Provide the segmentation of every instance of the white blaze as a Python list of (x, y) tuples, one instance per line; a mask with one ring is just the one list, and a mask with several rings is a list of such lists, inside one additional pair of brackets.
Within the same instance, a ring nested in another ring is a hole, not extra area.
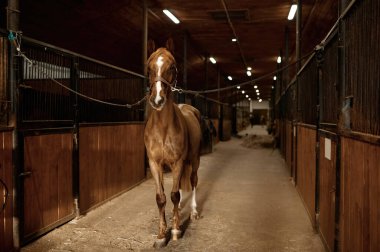
[[(156, 92), (155, 103), (158, 104), (162, 98), (160, 97), (160, 93), (162, 89), (161, 82), (162, 81), (157, 81), (156, 84)], [(160, 77), (161, 77), (161, 68), (164, 62), (163, 61), (163, 57), (161, 56), (159, 56), (156, 62), (157, 68), (158, 66), (157, 76)]]

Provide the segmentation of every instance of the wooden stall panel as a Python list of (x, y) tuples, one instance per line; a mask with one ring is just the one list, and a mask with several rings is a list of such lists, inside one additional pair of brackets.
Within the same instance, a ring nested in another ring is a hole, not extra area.
[(214, 144), (218, 143), (220, 139), (219, 138), (220, 134), (219, 133), (219, 119), (211, 118), (210, 120), (212, 123), (216, 131), (216, 137), (213, 138), (213, 144)]
[[(6, 190), (3, 184), (0, 184), (0, 252), (13, 251), (13, 232), (12, 228), (13, 222), (12, 223), (13, 215), (13, 207), (12, 203), (13, 195), (13, 189), (12, 178), (13, 174), (12, 167), (12, 134), (11, 130), (6, 132), (0, 132), (0, 178), (8, 189), (8, 197), (6, 201), (5, 200)], [(3, 211), (2, 209), (3, 205), (5, 202), (5, 207)]]
[(231, 121), (229, 120), (223, 120), (223, 136), (222, 140), (225, 141), (227, 141), (231, 139), (231, 134), (232, 130), (231, 125)]
[(297, 128), (297, 178), (296, 185), (297, 183), (297, 188), (304, 203), (310, 218), (313, 226), (315, 226), (316, 222), (315, 217), (315, 202), (316, 168), (316, 153), (315, 149), (316, 143), (316, 130), (298, 125)]
[(53, 226), (59, 221), (74, 215), (74, 206), (72, 189), (73, 185), (72, 170), (72, 160), (73, 142), (71, 133), (63, 133), (61, 134), (55, 134), (32, 136), (26, 136), (24, 139), (24, 172), (31, 174), (24, 177), (24, 239), (27, 240), (32, 236), (40, 234)]
[(285, 134), (286, 132), (285, 141), (285, 159), (290, 176), (292, 173), (292, 122), (290, 121), (286, 121), (286, 127)]
[(342, 148), (341, 165), (341, 184), (340, 217), (340, 229), (341, 251), (353, 251), (357, 252), (366, 251), (380, 251), (380, 156), (380, 146), (378, 146), (348, 138), (343, 137), (341, 143)]
[(336, 151), (337, 145), (336, 141), (330, 138), (326, 137), (320, 137), (319, 175), (319, 229), (323, 239), (330, 252), (334, 250), (335, 229), (335, 225), (336, 191)]
[(128, 189), (142, 181), (145, 177), (145, 173), (144, 160), (145, 150), (143, 138), (144, 124), (129, 124), (127, 125), (89, 126), (80, 126), (80, 133), (79, 159), (80, 167), (80, 196), (79, 203), (81, 213), (85, 212), (105, 201)]

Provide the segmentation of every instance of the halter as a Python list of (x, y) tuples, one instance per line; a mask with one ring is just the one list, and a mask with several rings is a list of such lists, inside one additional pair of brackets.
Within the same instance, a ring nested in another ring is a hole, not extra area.
[(156, 82), (160, 81), (168, 85), (172, 88), (172, 90), (176, 88), (178, 71), (176, 70), (178, 69), (174, 66), (175, 72), (175, 77), (172, 83), (168, 82), (167, 80), (160, 76), (158, 76), (154, 79), (154, 83), (158, 83)]
[(169, 83), (167, 80), (160, 76), (157, 76), (154, 80), (155, 84), (156, 83), (159, 81), (160, 81), (172, 87), (172, 88), (175, 87), (176, 87), (177, 81), (176, 77), (172, 83)]

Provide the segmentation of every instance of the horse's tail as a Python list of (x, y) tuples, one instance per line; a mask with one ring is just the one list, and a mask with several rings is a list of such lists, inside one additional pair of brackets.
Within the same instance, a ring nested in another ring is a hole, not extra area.
[(191, 180), (190, 180), (192, 172), (192, 166), (189, 162), (185, 162), (182, 173), (180, 183), (180, 189), (181, 189), (186, 192), (191, 191)]

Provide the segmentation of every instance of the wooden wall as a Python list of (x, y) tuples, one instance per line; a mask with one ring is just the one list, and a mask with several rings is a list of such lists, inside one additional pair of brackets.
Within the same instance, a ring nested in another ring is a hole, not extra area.
[(290, 121), (286, 121), (285, 124), (286, 129), (285, 132), (285, 159), (289, 172), (290, 177), (292, 173), (292, 136), (293, 138), (292, 129), (292, 122)]
[(315, 200), (316, 178), (316, 149), (315, 151), (316, 143), (316, 131), (315, 129), (299, 125), (297, 127), (297, 175), (296, 186), (299, 193), (304, 203), (307, 210), (313, 226), (315, 226), (316, 222), (315, 215)]
[(214, 144), (218, 143), (220, 139), (219, 138), (220, 134), (219, 133), (219, 119), (215, 118), (210, 118), (210, 120), (213, 124), (216, 131), (216, 137), (213, 138), (213, 144)]
[(72, 189), (73, 182), (72, 167), (73, 140), (72, 133), (49, 133), (49, 134), (26, 136), (24, 138), (24, 172), (30, 172), (30, 175), (24, 177), (24, 195), (23, 240), (25, 241), (42, 233), (51, 227), (63, 220), (74, 217), (74, 203)]
[(231, 120), (223, 120), (223, 126), (222, 139), (220, 140), (227, 141), (231, 139), (232, 126), (231, 128)]
[(319, 229), (321, 236), (329, 251), (334, 251), (335, 228), (336, 194), (336, 173), (337, 151), (337, 139), (336, 135), (321, 135), (319, 138), (320, 145), (319, 160), (319, 223)]
[(0, 179), (6, 184), (9, 193), (7, 203), (4, 211), (1, 211), (1, 207), (3, 206), (3, 195), (5, 194), (5, 190), (2, 184), (0, 184), (0, 252), (4, 252), (11, 251), (13, 248), (13, 205), (12, 203), (13, 199), (13, 186), (12, 179), (13, 181), (12, 158), (12, 131), (3, 131), (3, 129), (0, 133)]
[(380, 146), (367, 143), (344, 137), (342, 137), (341, 142), (342, 149), (341, 152), (341, 186), (340, 215), (340, 241), (341, 251), (353, 251), (357, 252), (372, 251), (380, 251)]
[(145, 166), (144, 162), (145, 152), (145, 148), (143, 138), (144, 124), (140, 123), (136, 124), (126, 124), (102, 126), (87, 126), (81, 125), (79, 133), (80, 137), (79, 142), (79, 159), (80, 173), (79, 177), (80, 185), (80, 197), (79, 204), (80, 212), (83, 213), (139, 183), (145, 178)]

